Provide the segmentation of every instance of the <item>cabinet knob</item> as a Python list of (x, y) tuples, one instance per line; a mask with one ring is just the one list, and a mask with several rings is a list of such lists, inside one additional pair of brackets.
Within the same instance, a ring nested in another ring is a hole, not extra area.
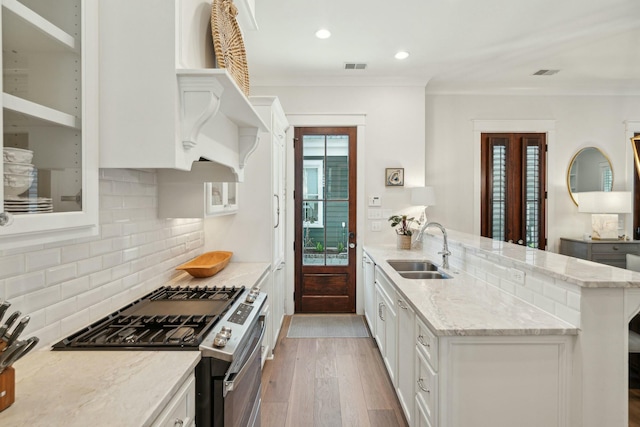
[(185, 422), (181, 419), (175, 419), (174, 422), (174, 427), (182, 427), (184, 423)]
[(9, 226), (13, 223), (13, 219), (14, 219), (12, 214), (5, 212), (0, 212), (0, 226)]

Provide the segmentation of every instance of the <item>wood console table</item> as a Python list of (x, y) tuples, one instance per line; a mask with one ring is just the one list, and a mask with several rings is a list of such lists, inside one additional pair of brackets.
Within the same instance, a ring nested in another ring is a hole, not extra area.
[(617, 241), (607, 240), (586, 240), (566, 238), (560, 238), (560, 254), (588, 260), (616, 267), (626, 268), (626, 254), (628, 253), (640, 255), (640, 240), (625, 241), (621, 240)]

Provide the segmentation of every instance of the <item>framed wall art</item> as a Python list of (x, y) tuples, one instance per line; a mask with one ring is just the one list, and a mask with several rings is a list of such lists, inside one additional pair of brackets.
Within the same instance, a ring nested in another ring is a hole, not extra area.
[(385, 186), (404, 186), (404, 168), (385, 168)]

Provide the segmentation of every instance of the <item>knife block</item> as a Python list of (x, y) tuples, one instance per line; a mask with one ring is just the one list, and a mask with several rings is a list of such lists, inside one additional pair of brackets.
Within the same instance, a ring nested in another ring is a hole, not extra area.
[(0, 412), (4, 410), (13, 404), (15, 399), (15, 369), (12, 367), (7, 367), (0, 375)]

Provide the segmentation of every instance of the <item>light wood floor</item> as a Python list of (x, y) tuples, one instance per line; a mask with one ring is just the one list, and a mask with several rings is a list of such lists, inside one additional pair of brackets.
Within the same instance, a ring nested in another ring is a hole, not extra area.
[(629, 389), (629, 427), (640, 427), (640, 389)]
[(401, 409), (373, 338), (320, 338), (314, 339), (286, 338), (291, 316), (286, 316), (273, 359), (265, 362), (262, 377), (262, 414), (261, 423), (263, 427), (339, 427), (343, 426), (402, 427), (407, 426)]

